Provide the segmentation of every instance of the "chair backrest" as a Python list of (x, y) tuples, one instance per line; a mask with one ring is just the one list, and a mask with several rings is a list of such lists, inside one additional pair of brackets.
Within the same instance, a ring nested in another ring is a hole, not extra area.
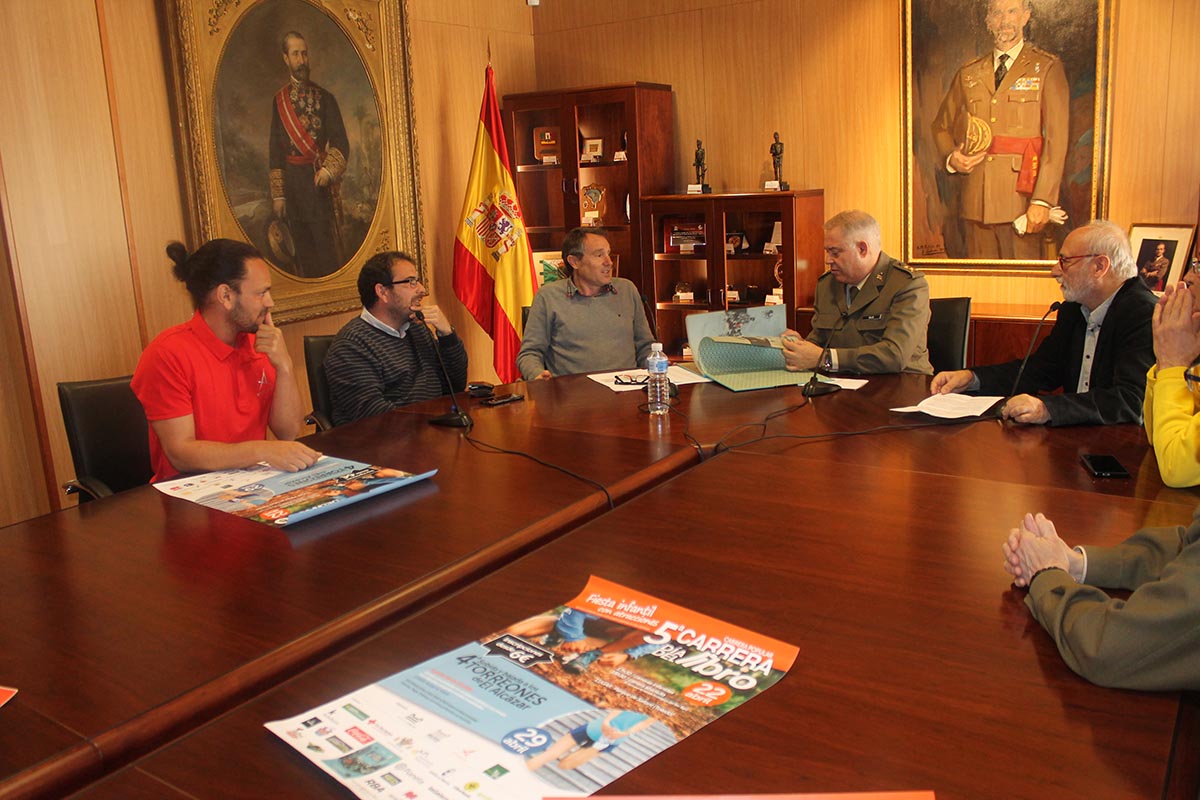
[[(78, 481), (86, 485), (86, 479), (99, 482), (113, 493), (146, 484), (153, 475), (149, 453), (148, 426), (143, 407), (131, 389), (131, 376), (96, 380), (58, 383), (58, 392), (67, 436)], [(80, 499), (90, 499), (85, 492)]]
[(935, 372), (950, 370), (966, 369), (971, 297), (956, 297), (930, 299), (930, 318), (927, 335), (927, 344), (930, 360)]
[(307, 376), (314, 411), (312, 415), (321, 431), (332, 427), (332, 401), (324, 365), (325, 356), (335, 337), (331, 335), (304, 336), (304, 348)]

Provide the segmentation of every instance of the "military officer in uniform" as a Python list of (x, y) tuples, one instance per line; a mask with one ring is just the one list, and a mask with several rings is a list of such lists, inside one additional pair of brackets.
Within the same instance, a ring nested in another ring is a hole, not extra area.
[(1143, 264), (1139, 272), (1146, 286), (1155, 291), (1162, 291), (1171, 261), (1165, 256), (1166, 246), (1165, 242), (1158, 242), (1155, 247), (1155, 257)]
[(817, 281), (812, 332), (805, 341), (790, 329), (782, 336), (786, 368), (796, 371), (815, 369), (870, 374), (909, 372), (929, 375), (933, 373), (925, 343), (930, 312), (928, 283), (923, 275), (882, 252), (880, 226), (872, 216), (859, 210), (841, 212), (824, 224), (825, 261), (829, 269)]
[(344, 264), (340, 233), (340, 185), (347, 168), (349, 143), (338, 105), (332, 93), (311, 81), (307, 44), (302, 34), (290, 30), (281, 39), (283, 60), (290, 73), (290, 81), (273, 97), (269, 147), (269, 178), (274, 217), (287, 222), (294, 242), (296, 264), (286, 266), (297, 276), (310, 278), (324, 277), (336, 271)]
[[(1057, 57), (1024, 41), (1024, 29), (1030, 18), (1030, 0), (989, 0), (986, 21), (994, 40), (994, 52), (968, 62), (958, 70), (933, 122), (933, 135), (947, 171), (963, 180), (960, 214), (965, 224), (968, 258), (1042, 259), (1041, 233), (1050, 219), (1050, 208), (1057, 206), (1068, 146), (1069, 91), (1063, 64)], [(976, 152), (969, 144), (967, 130), (988, 125), (991, 136), (975, 137), (988, 146)], [(1023, 234), (1012, 224), (1023, 216)]]

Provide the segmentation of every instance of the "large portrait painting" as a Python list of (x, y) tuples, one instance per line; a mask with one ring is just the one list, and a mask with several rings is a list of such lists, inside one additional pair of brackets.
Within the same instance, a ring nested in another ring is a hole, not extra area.
[(353, 0), (334, 4), (311, 0), (173, 0), (170, 22), (183, 162), (194, 246), (216, 236), (254, 243), (274, 269), (272, 292), (276, 300), (275, 319), (287, 322), (356, 308), (357, 267), (370, 255), (383, 249), (402, 249), (420, 255), (423, 248), (412, 115), (408, 41), (403, 0)]
[(1056, 257), (1060, 243), (1073, 228), (1104, 214), (1107, 152), (1106, 128), (1110, 0), (905, 0), (905, 122), (907, 143), (904, 208), (905, 260), (923, 266), (1000, 268), (1044, 266)]

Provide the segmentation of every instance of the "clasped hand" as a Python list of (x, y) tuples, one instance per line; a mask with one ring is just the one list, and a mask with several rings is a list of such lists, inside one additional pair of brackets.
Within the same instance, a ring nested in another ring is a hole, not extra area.
[(1065, 570), (1076, 580), (1081, 580), (1083, 557), (1064, 542), (1057, 534), (1054, 524), (1041, 513), (1034, 514), (1028, 513), (1023, 516), (1021, 527), (1011, 529), (1009, 536), (1002, 545), (1004, 568), (1013, 578), (1014, 586), (1026, 587), (1034, 575), (1042, 569), (1057, 567)]
[(1176, 285), (1167, 285), (1153, 312), (1152, 319), (1152, 337), (1157, 366), (1159, 369), (1178, 366), (1189, 367), (1200, 357), (1200, 312), (1191, 291), (1183, 283)]

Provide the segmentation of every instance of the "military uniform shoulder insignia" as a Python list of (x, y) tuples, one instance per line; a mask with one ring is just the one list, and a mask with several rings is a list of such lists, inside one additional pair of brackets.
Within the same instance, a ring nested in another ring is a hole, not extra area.
[(906, 274), (910, 278), (915, 277), (916, 271), (913, 267), (901, 262), (897, 262), (892, 266), (896, 269)]

